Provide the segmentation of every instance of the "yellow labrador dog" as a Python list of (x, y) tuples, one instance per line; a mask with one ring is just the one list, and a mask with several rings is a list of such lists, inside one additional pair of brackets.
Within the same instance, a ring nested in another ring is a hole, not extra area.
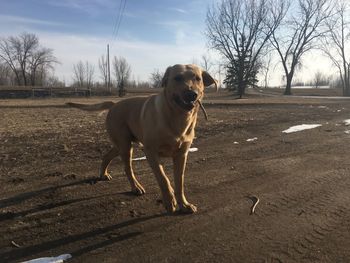
[[(204, 94), (204, 88), (213, 84), (217, 85), (215, 80), (205, 71), (195, 65), (175, 65), (167, 68), (162, 80), (163, 90), (159, 94), (147, 97), (137, 97), (125, 99), (117, 103), (107, 102), (91, 105), (72, 103), (66, 103), (70, 106), (86, 110), (109, 110), (106, 121), (107, 130), (114, 146), (103, 158), (100, 170), (100, 178), (111, 179), (107, 171), (108, 166), (112, 159), (120, 154), (125, 166), (125, 171), (133, 192), (138, 195), (144, 194), (145, 190), (135, 177), (132, 167), (132, 141), (143, 144), (146, 157), (155, 175), (161, 190), (164, 205), (167, 211), (171, 213), (176, 211), (177, 206), (182, 213), (193, 213), (197, 211), (196, 206), (188, 202), (184, 193), (184, 174), (188, 151), (194, 138), (197, 116)], [(160, 157), (172, 157), (174, 166), (174, 173), (175, 193), (160, 163)]]

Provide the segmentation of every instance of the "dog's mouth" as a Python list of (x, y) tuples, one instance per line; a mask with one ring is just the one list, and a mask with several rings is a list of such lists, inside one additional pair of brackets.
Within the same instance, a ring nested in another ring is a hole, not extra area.
[(185, 90), (179, 94), (174, 94), (173, 97), (176, 104), (183, 109), (187, 111), (191, 111), (195, 106), (196, 102), (197, 102), (199, 97), (198, 95), (198, 91), (189, 89), (187, 90)]
[(173, 97), (174, 100), (177, 105), (183, 109), (187, 111), (191, 111), (195, 106), (196, 102), (196, 100), (192, 101), (193, 100), (189, 101), (184, 100), (181, 96), (177, 95), (174, 94)]
[(179, 96), (174, 94), (173, 97), (174, 100), (177, 105), (183, 109), (187, 111), (191, 111), (195, 106), (196, 103), (198, 103), (201, 109), (202, 110), (206, 120), (208, 120), (208, 116), (206, 111), (203, 105), (199, 99), (198, 99), (187, 101)]

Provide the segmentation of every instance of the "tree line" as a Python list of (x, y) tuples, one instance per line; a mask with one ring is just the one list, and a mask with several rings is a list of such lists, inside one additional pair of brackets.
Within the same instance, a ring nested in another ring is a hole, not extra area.
[[(284, 93), (289, 96), (292, 92), (292, 84), (295, 79), (296, 72), (301, 68), (305, 54), (314, 49), (321, 50), (332, 62), (338, 72), (339, 80), (344, 96), (350, 96), (350, 61), (347, 53), (350, 39), (350, 19), (349, 11), (350, 3), (346, 0), (223, 0), (208, 7), (206, 18), (206, 28), (205, 33), (209, 48), (217, 51), (221, 56), (219, 64), (219, 77), (223, 72), (225, 76), (223, 81), (226, 87), (237, 92), (240, 97), (244, 94), (247, 87), (256, 86), (262, 77), (266, 87), (272, 59), (277, 57), (284, 74), (285, 88)], [(23, 33), (18, 36), (0, 38), (0, 85), (30, 85), (34, 86), (47, 85), (56, 85), (60, 83), (51, 72), (58, 60), (54, 55), (52, 49), (41, 46), (36, 35), (28, 33)], [(90, 88), (97, 85), (106, 87), (112, 85), (122, 91), (127, 86), (136, 86), (136, 81), (131, 79), (131, 67), (125, 58), (114, 56), (111, 62), (111, 72), (112, 80), (109, 80), (107, 59), (103, 54), (98, 61), (98, 72), (101, 82), (96, 82), (95, 66), (87, 61), (79, 61), (72, 67), (73, 86)], [(151, 74), (149, 80), (138, 84), (142, 86), (160, 87), (163, 72), (156, 69)], [(210, 71), (213, 64), (208, 56), (204, 55), (200, 64), (205, 69)], [(325, 82), (325, 77), (318, 71), (315, 76), (315, 85), (318, 86)]]
[(348, 0), (223, 0), (208, 9), (206, 20), (206, 34), (210, 48), (218, 51), (225, 61), (226, 77), (224, 81), (229, 89), (236, 90), (240, 98), (244, 93), (246, 88), (250, 86), (256, 86), (258, 81), (258, 74), (263, 72), (271, 53), (276, 53), (283, 68), (285, 83), (285, 94), (290, 96), (293, 79), (297, 70), (301, 67), (305, 54), (313, 49), (318, 49), (323, 51), (325, 55), (329, 57), (338, 71), (344, 96), (350, 96), (350, 79), (349, 58), (347, 54), (347, 50), (350, 35), (349, 4)]
[(53, 55), (53, 50), (48, 48), (42, 47), (39, 43), (38, 37), (34, 34), (27, 33), (23, 33), (18, 36), (11, 36), (7, 38), (0, 38), (0, 84), (5, 85), (10, 84), (21, 86), (27, 86), (44, 85), (45, 81), (50, 79), (49, 72), (54, 66), (58, 62), (57, 58)]
[[(64, 83), (54, 76), (53, 71), (55, 65), (60, 63), (54, 55), (53, 50), (40, 45), (39, 38), (34, 34), (25, 32), (17, 36), (12, 36), (0, 38), (0, 85), (13, 86), (64, 86)], [(126, 86), (155, 87), (159, 87), (162, 74), (157, 68), (150, 76), (150, 82), (142, 82), (136, 83), (136, 81), (130, 79), (131, 73), (131, 66), (124, 57), (120, 57), (114, 56), (111, 64), (111, 70), (112, 80), (109, 79), (107, 62), (106, 58), (103, 54), (98, 61), (98, 70), (102, 82), (96, 81), (96, 77), (95, 66), (88, 61), (79, 61), (72, 66), (72, 86), (75, 87), (91, 89), (94, 86), (100, 86), (105, 87), (109, 85), (118, 88), (122, 96)]]

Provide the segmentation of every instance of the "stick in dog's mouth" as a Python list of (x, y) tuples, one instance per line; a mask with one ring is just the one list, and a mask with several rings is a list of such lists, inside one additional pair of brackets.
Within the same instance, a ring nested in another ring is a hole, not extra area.
[(187, 111), (191, 111), (194, 108), (195, 102), (185, 102), (180, 96), (176, 95), (174, 95), (173, 98), (176, 103), (182, 108)]
[(201, 101), (199, 100), (189, 103), (187, 103), (178, 96), (174, 95), (173, 98), (176, 103), (182, 108), (189, 111), (192, 110), (196, 102), (197, 103), (198, 103), (204, 115), (206, 120), (208, 121), (208, 115)]
[(201, 109), (204, 114), (206, 121), (208, 121), (208, 115), (201, 101), (199, 100), (198, 99), (198, 103)]

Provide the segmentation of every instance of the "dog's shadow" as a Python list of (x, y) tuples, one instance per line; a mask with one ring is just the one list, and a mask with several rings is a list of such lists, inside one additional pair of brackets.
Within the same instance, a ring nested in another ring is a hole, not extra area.
[[(61, 248), (77, 242), (82, 241), (86, 244), (85, 240), (89, 240), (87, 245), (74, 246), (79, 248), (73, 251), (68, 251), (74, 258), (94, 250), (135, 237), (143, 233), (139, 231), (125, 230), (126, 233), (120, 234), (118, 230), (122, 229), (126, 229), (130, 226), (168, 215), (165, 213), (145, 216), (135, 218), (111, 225), (85, 232), (66, 236), (58, 239), (42, 242), (41, 243), (24, 247), (17, 247), (10, 250), (11, 251), (0, 252), (0, 258), (6, 262), (22, 260), (30, 256), (40, 255), (41, 254), (53, 250), (61, 250)], [(99, 180), (94, 177), (60, 185), (48, 187), (33, 191), (22, 193), (9, 198), (0, 200), (0, 208), (4, 208), (20, 204), (25, 201), (63, 188), (79, 185), (88, 184), (94, 184), (99, 181)], [(79, 198), (46, 204), (40, 204), (35, 207), (23, 211), (15, 212), (9, 212), (0, 214), (0, 222), (6, 220), (13, 219), (17, 217), (23, 217), (34, 213), (43, 211), (88, 200), (96, 199), (107, 196), (112, 194), (105, 194), (97, 196), (83, 198)], [(130, 192), (120, 192), (119, 195), (135, 196)]]
[[(104, 182), (100, 178), (93, 177), (65, 184), (43, 188), (38, 190), (22, 193), (12, 197), (0, 200), (0, 209), (21, 204), (21, 203), (33, 198), (38, 197), (45, 194), (55, 192), (56, 190), (78, 185), (91, 184), (89, 185), (95, 184), (98, 182)], [(101, 198), (112, 195), (112, 194), (105, 194), (91, 197), (79, 198), (57, 202), (44, 204), (40, 204), (35, 207), (26, 210), (15, 212), (6, 212), (0, 213), (0, 222), (6, 220), (13, 219), (18, 217), (22, 217), (38, 212), (56, 208), (80, 202)], [(130, 191), (129, 192), (125, 192), (113, 193), (114, 194), (123, 195), (131, 197), (136, 197), (134, 193)]]
[[(69, 252), (73, 258), (77, 257), (94, 250), (138, 236), (144, 232), (137, 231), (129, 232), (125, 234), (117, 234), (113, 235), (113, 232), (117, 232), (117, 230), (150, 220), (161, 217), (166, 215), (166, 213), (158, 214), (127, 220), (123, 222), (100, 228), (95, 229), (90, 231), (74, 235), (70, 235), (65, 237), (54, 240), (47, 241), (42, 243), (25, 247), (16, 248), (16, 249), (2, 253), (0, 253), (0, 257), (6, 262), (13, 261), (17, 261), (25, 258), (29, 256), (38, 254), (77, 242), (84, 240), (91, 239), (90, 244), (86, 246), (81, 247), (81, 245), (77, 250)], [(108, 235), (107, 232), (112, 232), (112, 235)]]
[(67, 187), (84, 184), (93, 184), (97, 182), (97, 178), (87, 178), (85, 179), (65, 184), (54, 186), (48, 187), (33, 191), (22, 193), (12, 197), (0, 200), (0, 209), (2, 208), (6, 208), (6, 207), (18, 204), (32, 198), (51, 192)]

